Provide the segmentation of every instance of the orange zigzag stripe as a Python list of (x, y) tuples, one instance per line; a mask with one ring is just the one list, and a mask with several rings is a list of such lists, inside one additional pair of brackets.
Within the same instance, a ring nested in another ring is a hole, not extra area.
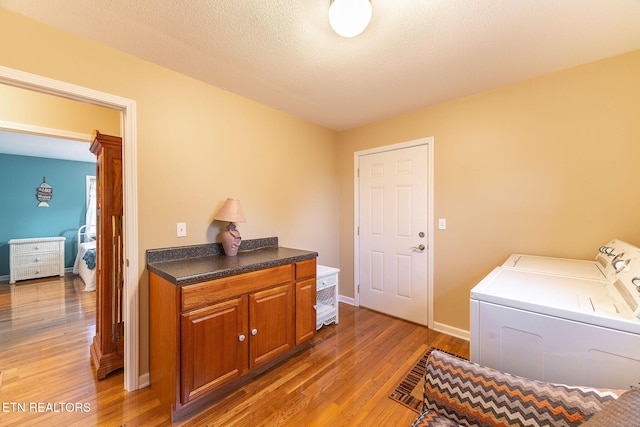
[(503, 392), (512, 397), (518, 397), (524, 402), (533, 404), (539, 408), (545, 408), (556, 415), (561, 415), (570, 421), (585, 421), (584, 417), (578, 413), (570, 413), (564, 407), (552, 405), (547, 399), (539, 400), (533, 395), (523, 394), (520, 390), (508, 388), (507, 386), (498, 384), (493, 380), (486, 381), (483, 377), (477, 377), (472, 373), (468, 373), (459, 368), (455, 368), (454, 366), (445, 364), (438, 360), (432, 359), (432, 363), (446, 371), (453, 373), (474, 383)]

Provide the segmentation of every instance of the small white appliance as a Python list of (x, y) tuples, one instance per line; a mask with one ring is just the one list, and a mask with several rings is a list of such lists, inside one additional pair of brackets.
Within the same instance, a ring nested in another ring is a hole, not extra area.
[(629, 254), (638, 248), (628, 243), (618, 239), (613, 239), (605, 245), (600, 247), (596, 255), (594, 260), (583, 260), (551, 257), (523, 254), (512, 254), (502, 265), (523, 270), (542, 272), (595, 279), (614, 279), (617, 272), (623, 269), (627, 262)]
[(640, 249), (630, 245), (625, 252), (624, 263), (614, 275), (599, 279), (569, 275), (565, 273), (552, 273), (502, 266), (496, 268), (471, 290), (471, 361), (514, 374), (544, 381), (618, 389), (627, 389), (640, 386)]

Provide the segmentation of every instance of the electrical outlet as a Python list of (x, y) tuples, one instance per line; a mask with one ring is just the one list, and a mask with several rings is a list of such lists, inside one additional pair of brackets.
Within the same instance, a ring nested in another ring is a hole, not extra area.
[(177, 223), (177, 237), (186, 237), (187, 235), (186, 227), (186, 223), (182, 222), (183, 223)]
[(438, 227), (441, 230), (445, 230), (447, 226), (446, 223), (446, 219), (444, 218), (439, 218)]

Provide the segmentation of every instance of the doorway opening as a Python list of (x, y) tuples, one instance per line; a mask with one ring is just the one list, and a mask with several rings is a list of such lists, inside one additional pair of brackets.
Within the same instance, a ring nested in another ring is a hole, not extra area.
[(139, 373), (139, 330), (138, 249), (137, 180), (136, 145), (136, 105), (135, 101), (95, 90), (0, 66), (0, 83), (60, 97), (114, 109), (122, 112), (123, 167), (124, 229), (125, 234), (124, 247), (125, 268), (124, 279), (124, 300), (123, 304), (125, 328), (124, 355), (125, 359), (124, 374), (124, 388), (128, 391), (137, 390), (140, 386)]

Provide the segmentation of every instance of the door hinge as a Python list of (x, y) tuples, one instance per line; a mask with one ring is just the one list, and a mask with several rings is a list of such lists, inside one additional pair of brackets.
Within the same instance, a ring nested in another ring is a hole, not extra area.
[(357, 288), (358, 295), (360, 292), (360, 286), (358, 283)]
[(360, 230), (358, 225), (357, 227), (357, 236), (361, 235), (360, 234)]
[(357, 168), (357, 176), (359, 179), (359, 174), (360, 170), (361, 169)]

